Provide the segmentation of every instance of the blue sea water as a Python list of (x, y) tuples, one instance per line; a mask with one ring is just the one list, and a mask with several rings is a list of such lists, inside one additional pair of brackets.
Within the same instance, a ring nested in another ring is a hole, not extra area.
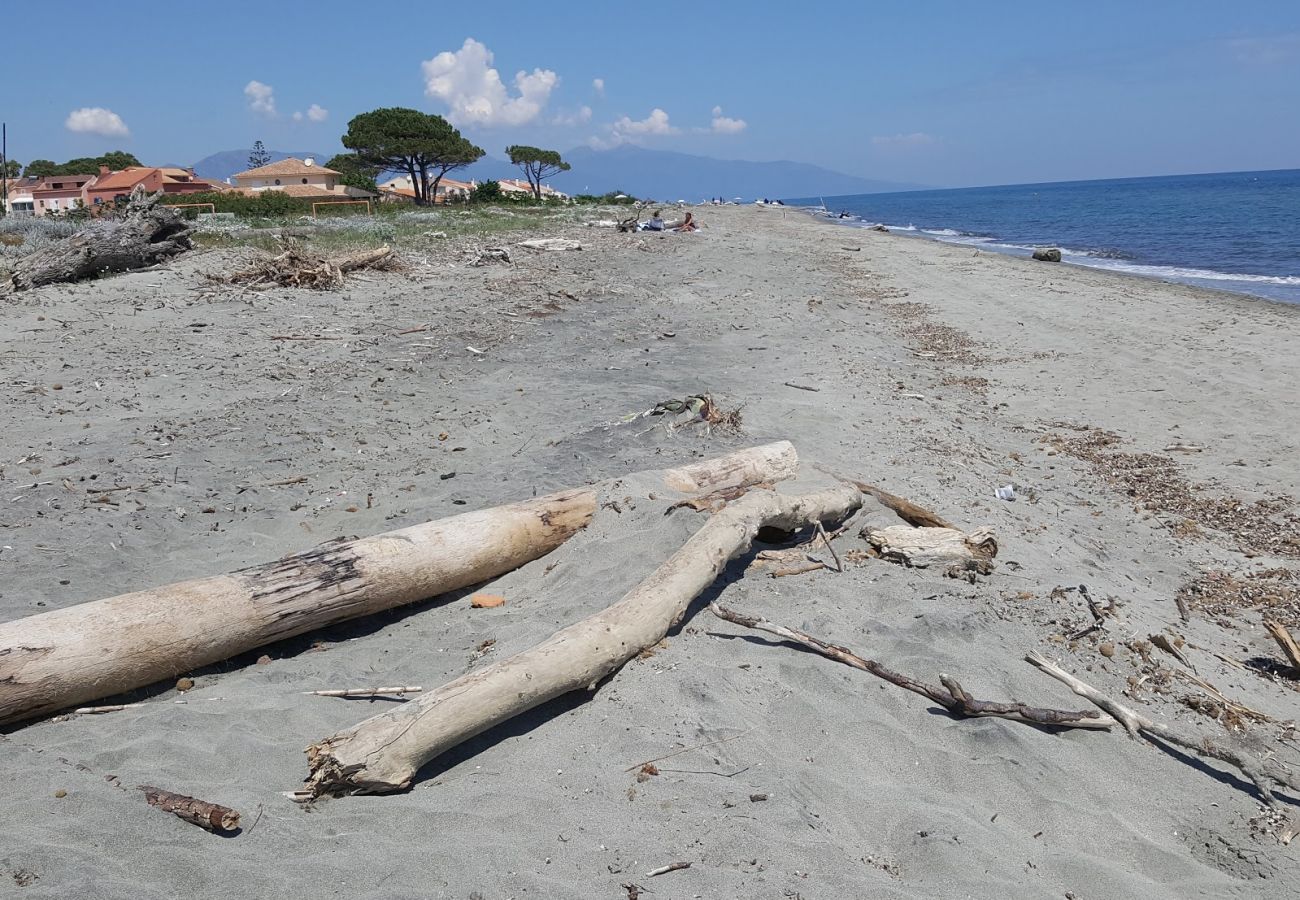
[(881, 223), (898, 232), (1027, 257), (1034, 247), (1059, 246), (1065, 262), (1300, 303), (1300, 171), (1286, 170), (1053, 183), (799, 199), (790, 203), (820, 207), (822, 201), (832, 214), (847, 212), (855, 218), (839, 220), (862, 228)]

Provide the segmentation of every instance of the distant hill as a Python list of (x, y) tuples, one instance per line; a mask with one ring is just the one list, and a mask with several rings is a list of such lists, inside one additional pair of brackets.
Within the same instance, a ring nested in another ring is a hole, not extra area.
[[(572, 170), (549, 179), (547, 183), (569, 194), (588, 193), (599, 194), (614, 190), (667, 201), (682, 199), (694, 201), (709, 197), (780, 198), (858, 194), (921, 189), (926, 186), (867, 179), (793, 161), (760, 162), (725, 160), (626, 145), (602, 152), (585, 147), (575, 148), (562, 155), (572, 166)], [(507, 162), (488, 157), (452, 177), (468, 179), (520, 177), (518, 171)]]
[[(251, 148), (222, 151), (211, 155), (195, 163), (193, 167), (197, 176), (205, 179), (222, 181), (235, 174), (249, 169), (248, 158), (252, 152)], [(312, 151), (285, 151), (267, 150), (271, 163), (290, 157), (304, 158), (310, 156), (315, 158), (318, 163), (323, 164), (329, 158)]]
[[(762, 197), (775, 198), (844, 195), (923, 189), (927, 186), (869, 179), (829, 170), (812, 164), (789, 161), (758, 162), (726, 160), (626, 145), (609, 150), (597, 151), (587, 147), (573, 148), (562, 155), (573, 169), (548, 179), (547, 183), (568, 194), (601, 194), (616, 190), (665, 201), (682, 199), (693, 201), (716, 196), (749, 200)], [(218, 152), (194, 164), (198, 176), (221, 181), (248, 168), (249, 149)], [(522, 172), (505, 160), (486, 155), (472, 166), (449, 174), (453, 179), (479, 181), (506, 178), (522, 178)], [(273, 162), (288, 157), (314, 156), (322, 165), (329, 157), (308, 151), (268, 151)]]

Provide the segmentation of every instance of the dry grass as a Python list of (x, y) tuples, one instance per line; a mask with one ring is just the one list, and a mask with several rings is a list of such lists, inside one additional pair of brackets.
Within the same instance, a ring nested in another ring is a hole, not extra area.
[(1057, 434), (1046, 435), (1041, 440), (1059, 451), (1088, 462), (1107, 483), (1131, 497), (1138, 506), (1159, 514), (1178, 516), (1180, 521), (1169, 524), (1178, 537), (1198, 536), (1204, 528), (1229, 539), (1233, 547), (1251, 556), (1264, 554), (1289, 558), (1300, 558), (1300, 516), (1294, 514), (1295, 498), (1279, 494), (1248, 503), (1238, 498), (1212, 495), (1207, 486), (1193, 483), (1186, 478), (1177, 462), (1166, 456), (1149, 453), (1124, 453), (1112, 449), (1122, 441), (1116, 434), (1098, 429), (1057, 424), (1074, 429), (1077, 434), (1068, 437)]

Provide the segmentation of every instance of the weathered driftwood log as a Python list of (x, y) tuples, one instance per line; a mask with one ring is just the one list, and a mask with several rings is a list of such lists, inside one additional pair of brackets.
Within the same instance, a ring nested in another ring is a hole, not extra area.
[(16, 265), (11, 275), (10, 290), (24, 290), (48, 284), (80, 281), (105, 274), (144, 268), (161, 262), (191, 248), (190, 227), (176, 211), (158, 203), (163, 192), (149, 195), (137, 187), (119, 218), (105, 218), (93, 221), (80, 231), (24, 258)]
[(1254, 784), (1264, 802), (1274, 809), (1283, 810), (1282, 802), (1273, 794), (1274, 785), (1281, 784), (1300, 794), (1300, 777), (1270, 755), (1256, 757), (1251, 750), (1224, 744), (1212, 736), (1178, 732), (1166, 724), (1153, 721), (1089, 685), (1036, 652), (1026, 655), (1027, 662), (1069, 687), (1072, 691), (1111, 715), (1135, 738), (1143, 737), (1157, 745), (1162, 742), (1196, 754), (1201, 757), (1218, 760), (1236, 768)]
[(991, 560), (997, 555), (998, 547), (991, 529), (981, 528), (969, 534), (954, 528), (892, 526), (880, 529), (865, 528), (862, 535), (880, 554), (882, 558), (914, 567), (966, 565), (970, 564), (986, 574), (992, 567)]
[[(529, 501), (466, 514), (355, 540), (341, 540), (235, 572), (126, 594), (0, 624), (0, 723), (18, 721), (150, 684), (261, 646), (332, 624), (423, 600), (493, 578), (550, 552), (589, 522), (597, 506), (597, 488), (565, 491)], [(703, 489), (790, 477), (798, 466), (797, 454), (789, 442), (780, 442), (645, 475), (653, 482), (674, 489), (693, 486)]]
[(240, 813), (227, 807), (146, 785), (140, 785), (139, 789), (144, 792), (146, 800), (150, 805), (173, 814), (186, 821), (211, 831), (233, 831), (239, 827)]
[(718, 577), (730, 559), (748, 549), (763, 526), (792, 530), (824, 520), (838, 520), (858, 509), (862, 495), (854, 489), (843, 487), (799, 497), (788, 497), (765, 491), (749, 493), (712, 516), (675, 554), (614, 605), (564, 629), (530, 649), (459, 678), (431, 692), (308, 747), (310, 773), (305, 787), (313, 794), (390, 792), (408, 788), (419, 769), (437, 756), (489, 728), (570, 691), (592, 688), (643, 650), (659, 642), (686, 611), (690, 603)]
[(708, 607), (718, 617), (735, 624), (769, 633), (806, 647), (827, 658), (867, 672), (893, 684), (928, 698), (958, 717), (996, 717), (1038, 726), (1065, 728), (1108, 728), (1118, 723), (1112, 717), (1101, 715), (1094, 710), (1074, 711), (1032, 707), (1016, 701), (998, 702), (978, 700), (967, 693), (956, 679), (949, 675), (940, 673), (941, 688), (893, 671), (879, 662), (861, 657), (847, 648), (830, 644), (805, 632), (770, 622), (764, 618), (745, 615), (720, 606), (715, 602)]

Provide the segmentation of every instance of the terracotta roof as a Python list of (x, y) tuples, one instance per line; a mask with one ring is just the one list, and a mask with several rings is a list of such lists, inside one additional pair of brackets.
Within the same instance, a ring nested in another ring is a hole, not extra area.
[(95, 190), (126, 190), (132, 188), (157, 170), (152, 167), (131, 167), (102, 176), (91, 186)]
[[(96, 175), (86, 174), (84, 175), (55, 175), (41, 178), (38, 183), (32, 186), (32, 191), (57, 190), (78, 190), (77, 182), (84, 185), (94, 181)], [(59, 184), (65, 186), (56, 188), (50, 185)]]
[(313, 174), (337, 175), (341, 173), (318, 164), (308, 165), (301, 159), (291, 157), (266, 165), (237, 173), (234, 178), (253, 177), (297, 176)]

